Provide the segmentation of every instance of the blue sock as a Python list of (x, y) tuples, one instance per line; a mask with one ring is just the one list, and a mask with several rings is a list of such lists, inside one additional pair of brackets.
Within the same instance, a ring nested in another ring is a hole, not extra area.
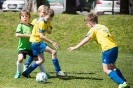
[(124, 82), (124, 80), (123, 80), (117, 75), (115, 71), (113, 71), (108, 74), (108, 75), (112, 80), (118, 84), (123, 84)]
[(27, 62), (26, 60), (25, 65), (29, 66), (33, 60), (33, 58), (29, 56)]
[(30, 67), (26, 69), (24, 73), (28, 75), (36, 68), (37, 68), (38, 64), (37, 65), (35, 61)]
[(52, 62), (54, 66), (54, 68), (56, 72), (56, 73), (60, 71), (61, 71), (59, 64), (58, 59), (52, 59)]
[(118, 76), (123, 80), (126, 82), (126, 80), (119, 69), (116, 69), (115, 71)]

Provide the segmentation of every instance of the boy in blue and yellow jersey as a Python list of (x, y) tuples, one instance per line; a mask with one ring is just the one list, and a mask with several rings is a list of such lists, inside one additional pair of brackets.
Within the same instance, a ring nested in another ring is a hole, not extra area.
[(57, 76), (64, 77), (66, 76), (66, 73), (61, 71), (61, 69), (57, 58), (57, 54), (56, 51), (48, 46), (47, 45), (47, 44), (42, 41), (45, 41), (52, 44), (55, 48), (59, 48), (59, 45), (55, 42), (54, 42), (45, 36), (46, 33), (51, 33), (51, 30), (47, 30), (48, 28), (48, 24), (46, 23), (49, 23), (52, 19), (54, 16), (54, 11), (51, 15), (51, 10), (49, 9), (46, 11), (43, 10), (44, 6), (43, 8), (44, 5), (42, 5), (38, 8), (38, 12), (40, 17), (34, 20), (33, 21), (32, 23), (34, 26), (31, 37), (30, 38), (30, 42), (32, 42), (31, 46), (32, 45), (33, 54), (36, 55), (37, 55), (38, 59), (37, 61), (33, 63), (30, 67), (25, 70), (22, 74), (24, 77), (28, 77), (29, 74), (38, 66), (42, 64), (43, 64), (44, 60), (44, 51), (50, 53), (52, 56), (52, 60), (56, 73)]
[(129, 88), (128, 83), (127, 85), (126, 80), (123, 76), (120, 70), (116, 67), (115, 63), (117, 59), (118, 53), (118, 47), (107, 27), (103, 25), (97, 24), (98, 22), (98, 18), (96, 14), (92, 13), (90, 13), (90, 14), (86, 16), (85, 20), (84, 20), (88, 27), (89, 28), (90, 28), (89, 32), (86, 35), (86, 36), (80, 43), (73, 47), (69, 47), (68, 49), (69, 51), (73, 51), (73, 50), (77, 49), (82, 46), (86, 43), (92, 38), (99, 44), (102, 50), (102, 63), (104, 72), (115, 82), (120, 85), (119, 86), (118, 88)]
[[(24, 67), (24, 71), (27, 69), (32, 62), (33, 60), (33, 58), (29, 56), (27, 61), (25, 62)], [(49, 34), (51, 34), (52, 30), (52, 26), (51, 22), (49, 22), (45, 25), (47, 25), (47, 30), (45, 33), (46, 35), (46, 32)], [(41, 66), (43, 65), (39, 66), (39, 68), (42, 72), (46, 72), (43, 66)], [(35, 19), (34, 19), (31, 24), (34, 25), (36, 24), (36, 22), (39, 18)], [(47, 73), (46, 73), (48, 78), (50, 78), (50, 75)], [(52, 11), (54, 10), (50, 9), (51, 10), (51, 14), (54, 12)], [(43, 18), (42, 19), (43, 21)], [(44, 70), (43, 71), (43, 69), (44, 69)]]

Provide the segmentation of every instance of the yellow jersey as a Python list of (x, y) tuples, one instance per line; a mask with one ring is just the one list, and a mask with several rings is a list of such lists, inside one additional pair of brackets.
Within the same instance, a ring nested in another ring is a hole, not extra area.
[(88, 36), (94, 39), (95, 41), (96, 39), (96, 41), (101, 47), (103, 52), (112, 48), (116, 47), (117, 45), (112, 36), (110, 33), (109, 29), (105, 26), (104, 25), (96, 24), (95, 26), (94, 24), (94, 28), (93, 26), (86, 35), (87, 36)]
[(46, 23), (44, 18), (36, 18), (38, 19), (34, 19), (31, 24), (34, 26), (33, 29), (32, 34), (30, 38), (30, 42), (34, 42), (34, 43), (38, 42), (42, 42), (44, 40), (40, 38), (40, 33), (44, 33), (42, 34), (46, 35), (48, 29), (49, 31), (51, 27), (52, 29), (52, 26), (50, 22), (48, 23)]

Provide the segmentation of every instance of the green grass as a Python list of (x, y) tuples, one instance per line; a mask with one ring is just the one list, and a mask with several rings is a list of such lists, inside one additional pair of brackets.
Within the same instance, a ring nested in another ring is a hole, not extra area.
[[(0, 13), (0, 67), (0, 88), (116, 88), (119, 86), (111, 80), (102, 70), (101, 59), (101, 54), (100, 50), (101, 50), (94, 40), (92, 40), (84, 46), (75, 51), (71, 52), (67, 52), (67, 48), (76, 44), (82, 39), (83, 39), (88, 30), (87, 26), (84, 24), (83, 19), (86, 17), (82, 15), (56, 14), (53, 20), (53, 34), (47, 36), (51, 39), (58, 42), (61, 48), (57, 50), (58, 54), (59, 61), (62, 69), (63, 70), (67, 72), (68, 76), (66, 79), (62, 79), (56, 78), (53, 66), (51, 62), (51, 57), (49, 54), (45, 53), (46, 62), (45, 63), (45, 67), (47, 71), (51, 76), (50, 80), (49, 78), (47, 84), (42, 84), (38, 83), (35, 81), (35, 77), (39, 70), (38, 68), (31, 73), (32, 78), (31, 79), (27, 79), (22, 77), (19, 79), (14, 79), (14, 75), (16, 71), (17, 51), (17, 47), (18, 41), (15, 35), (16, 28), (20, 21), (17, 11), (16, 13), (9, 12), (5, 13)], [(133, 20), (133, 16), (127, 15), (102, 15), (100, 16), (99, 17), (99, 23), (107, 25), (109, 28), (119, 46), (119, 55), (118, 59), (116, 63), (118, 67), (119, 68), (120, 68), (128, 83), (130, 84), (131, 88), (133, 87), (133, 69), (132, 65), (133, 61), (132, 56), (133, 58), (133, 38), (132, 40), (133, 33), (133, 29), (132, 31), (133, 25), (132, 26)], [(32, 13), (32, 17), (31, 20), (37, 17), (37, 14)]]

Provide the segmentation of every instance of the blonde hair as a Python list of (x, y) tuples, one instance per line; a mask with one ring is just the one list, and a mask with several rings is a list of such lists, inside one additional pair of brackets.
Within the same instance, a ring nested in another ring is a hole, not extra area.
[(46, 14), (48, 9), (48, 7), (44, 5), (40, 5), (42, 6), (39, 6), (38, 11), (39, 14), (43, 9), (44, 13), (45, 14)]

